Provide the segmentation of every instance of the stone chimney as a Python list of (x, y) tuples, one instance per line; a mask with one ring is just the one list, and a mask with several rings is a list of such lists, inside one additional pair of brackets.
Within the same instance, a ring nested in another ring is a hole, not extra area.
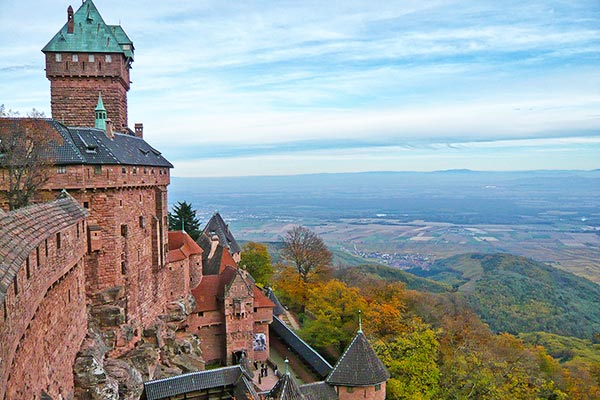
[(213, 256), (219, 244), (219, 239), (217, 235), (216, 234), (211, 236), (211, 248), (210, 252), (208, 256), (208, 259), (211, 259)]
[(72, 6), (69, 6), (67, 12), (68, 12), (68, 16), (67, 33), (71, 34), (74, 33), (74, 25), (73, 14), (74, 14)]
[(107, 137), (111, 139), (111, 140), (114, 139), (114, 129), (113, 124), (111, 119), (106, 119), (106, 133)]
[(143, 124), (141, 123), (135, 123), (135, 129), (134, 127), (135, 132), (135, 136), (139, 138), (143, 138)]

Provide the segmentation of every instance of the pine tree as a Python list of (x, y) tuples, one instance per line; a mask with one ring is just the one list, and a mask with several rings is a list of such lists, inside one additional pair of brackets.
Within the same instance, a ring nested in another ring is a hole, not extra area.
[(196, 213), (191, 204), (185, 201), (179, 202), (173, 207), (173, 211), (169, 213), (169, 230), (173, 231), (180, 230), (184, 230), (193, 240), (197, 240), (201, 233), (200, 223), (196, 216)]

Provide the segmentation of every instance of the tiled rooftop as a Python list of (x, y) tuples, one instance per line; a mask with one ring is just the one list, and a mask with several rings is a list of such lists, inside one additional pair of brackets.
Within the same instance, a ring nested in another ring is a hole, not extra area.
[(28, 206), (8, 213), (0, 213), (0, 304), (4, 301), (5, 295), (17, 272), (31, 252), (48, 237), (87, 217), (87, 211), (80, 206), (78, 202), (64, 191), (56, 201)]

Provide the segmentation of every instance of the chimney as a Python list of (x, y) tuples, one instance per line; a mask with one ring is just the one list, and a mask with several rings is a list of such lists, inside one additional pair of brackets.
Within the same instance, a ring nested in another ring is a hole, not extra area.
[(216, 250), (219, 243), (219, 239), (217, 235), (216, 234), (211, 237), (211, 248), (210, 252), (208, 256), (208, 259), (211, 259), (213, 256)]
[(114, 139), (114, 129), (113, 124), (111, 119), (106, 119), (106, 134), (108, 138), (113, 139)]
[(67, 29), (67, 33), (71, 34), (74, 33), (74, 25), (73, 14), (73, 10), (72, 6), (69, 6), (68, 9), (68, 18)]
[(135, 123), (135, 129), (134, 127), (135, 132), (135, 136), (139, 138), (143, 138), (143, 124), (141, 123)]

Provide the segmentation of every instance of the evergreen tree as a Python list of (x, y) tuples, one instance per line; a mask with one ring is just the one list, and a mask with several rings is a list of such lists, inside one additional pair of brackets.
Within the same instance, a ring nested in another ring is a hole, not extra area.
[(173, 231), (180, 230), (185, 230), (193, 240), (197, 240), (201, 233), (200, 223), (196, 216), (196, 213), (191, 204), (185, 201), (174, 204), (173, 211), (169, 213), (169, 230)]

